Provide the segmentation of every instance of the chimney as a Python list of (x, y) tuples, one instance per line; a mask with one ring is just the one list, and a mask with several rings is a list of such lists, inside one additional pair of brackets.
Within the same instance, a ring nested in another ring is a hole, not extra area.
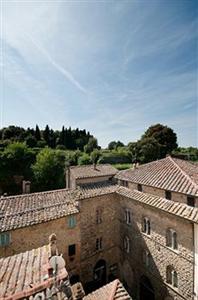
[(66, 187), (66, 188), (70, 188), (70, 166), (66, 166), (65, 173)]
[(30, 187), (31, 183), (32, 182), (23, 180), (22, 183), (22, 193), (25, 194), (29, 194), (30, 192)]
[(57, 238), (55, 233), (54, 233), (50, 235), (49, 238), (49, 257), (55, 256), (58, 255), (57, 242)]

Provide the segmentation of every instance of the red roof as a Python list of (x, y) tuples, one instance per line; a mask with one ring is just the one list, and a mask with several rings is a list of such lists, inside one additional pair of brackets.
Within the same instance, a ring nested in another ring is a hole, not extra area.
[(198, 164), (183, 160), (174, 158), (168, 156), (166, 158), (145, 164), (138, 167), (134, 169), (125, 170), (118, 173), (115, 177), (119, 179), (150, 186), (156, 187), (161, 189), (168, 190), (185, 194), (194, 196), (198, 196)]
[(112, 176), (116, 174), (118, 170), (111, 165), (109, 164), (98, 164), (94, 169), (94, 165), (73, 166), (71, 168), (70, 166), (70, 171), (73, 177), (77, 179), (84, 178), (88, 178), (106, 176)]
[(84, 297), (83, 296), (83, 300), (132, 300), (132, 299), (127, 292), (121, 282), (117, 279), (115, 280), (93, 292)]
[[(45, 246), (22, 253), (5, 258), (0, 258), (0, 300), (4, 299), (9, 300), (21, 299), (27, 297), (45, 289), (53, 284), (54, 278), (48, 277), (49, 261), (49, 246)], [(65, 279), (68, 275), (65, 268), (61, 269), (56, 278), (60, 280)]]

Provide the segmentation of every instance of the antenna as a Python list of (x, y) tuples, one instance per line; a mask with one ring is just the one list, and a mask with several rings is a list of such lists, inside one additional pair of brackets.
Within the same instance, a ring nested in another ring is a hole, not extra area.
[(65, 261), (62, 256), (59, 256), (55, 255), (57, 256), (52, 256), (49, 261), (49, 262), (55, 273), (55, 275), (57, 274), (59, 270), (63, 269), (65, 266)]

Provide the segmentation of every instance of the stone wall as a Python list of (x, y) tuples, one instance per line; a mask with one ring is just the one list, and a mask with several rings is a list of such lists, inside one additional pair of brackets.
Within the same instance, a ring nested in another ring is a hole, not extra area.
[[(85, 199), (80, 202), (81, 220), (81, 279), (83, 283), (91, 282), (93, 281), (94, 267), (98, 261), (102, 259), (106, 262), (106, 268), (107, 272), (106, 277), (107, 281), (110, 274), (112, 266), (114, 266), (114, 269), (118, 268), (119, 260), (120, 259), (119, 252), (119, 244), (120, 238), (118, 213), (119, 211), (119, 203), (115, 194), (111, 194), (109, 195), (100, 196), (93, 198)], [(101, 212), (102, 223), (97, 224), (96, 219), (96, 211), (98, 208)], [(96, 249), (96, 239), (102, 237), (102, 249), (98, 251)], [(119, 274), (118, 269), (117, 271), (117, 277)]]
[[(120, 197), (120, 204), (121, 208), (120, 212), (121, 238), (120, 243), (122, 251), (121, 258), (121, 265), (122, 275), (121, 280), (127, 283), (128, 287), (135, 299), (139, 291), (139, 284), (141, 275), (146, 275), (150, 280), (155, 291), (156, 299), (162, 300), (169, 295), (177, 296), (177, 300), (184, 299), (193, 299), (193, 228), (191, 223), (189, 222), (174, 216), (124, 197)], [(166, 267), (171, 264), (178, 273), (178, 288), (173, 288), (166, 283)], [(173, 250), (166, 246), (166, 231), (169, 227), (173, 229), (177, 232), (178, 247), (178, 251)], [(149, 235), (142, 233), (142, 220), (145, 216), (150, 219), (151, 227), (151, 234)], [(132, 215), (132, 221), (131, 225), (127, 225), (124, 220), (124, 214), (125, 208), (130, 208)], [(130, 253), (126, 253), (123, 248), (123, 241), (125, 236), (129, 237), (131, 246)], [(146, 250), (151, 254), (149, 267), (145, 266), (143, 259), (143, 251)], [(133, 275), (134, 280), (130, 283), (129, 276), (130, 271)], [(131, 268), (126, 269), (127, 263)]]
[[(140, 284), (141, 276), (145, 275), (150, 281), (154, 289), (157, 300), (163, 300), (169, 295), (176, 296), (178, 300), (188, 300), (193, 299), (193, 225), (188, 221), (126, 197), (113, 194), (103, 195), (79, 201), (80, 213), (75, 215), (77, 220), (77, 225), (72, 229), (69, 228), (68, 223), (69, 216), (43, 223), (11, 231), (11, 243), (9, 247), (0, 247), (0, 257), (4, 256), (8, 256), (45, 245), (48, 241), (49, 235), (54, 232), (57, 236), (58, 248), (65, 258), (67, 269), (70, 275), (79, 275), (80, 279), (85, 286), (89, 283), (94, 283), (94, 268), (99, 260), (103, 260), (106, 264), (106, 282), (113, 275), (120, 278), (126, 285), (134, 300), (138, 300), (138, 295), (140, 291)], [(174, 288), (166, 284), (166, 267), (171, 264), (178, 273), (178, 289)], [(178, 251), (173, 250), (166, 246), (166, 231), (170, 228), (177, 232), (178, 247)], [(149, 218), (151, 226), (151, 234), (149, 235), (142, 233), (142, 221), (143, 217)], [(68, 256), (68, 246), (76, 243), (76, 254), (72, 258)], [(150, 263), (147, 267), (143, 261), (143, 251), (146, 250), (150, 253)], [(131, 225), (126, 224), (125, 217), (125, 210), (127, 207), (131, 212)], [(128, 254), (124, 248), (124, 237), (129, 237), (130, 243), (130, 251)], [(96, 238), (102, 238), (102, 249), (96, 250)], [(97, 225), (96, 218), (96, 212), (98, 209), (101, 213), (102, 222)]]
[(86, 178), (76, 179), (76, 184), (78, 185), (91, 183), (95, 183), (100, 182), (109, 181), (112, 176), (97, 176), (99, 177), (94, 177)]
[[(142, 186), (142, 190), (143, 192), (159, 196), (165, 198), (165, 190), (154, 187), (143, 185)], [(173, 201), (187, 204), (187, 195), (180, 193), (175, 192), (171, 192), (171, 200)], [(133, 190), (137, 190), (137, 184), (135, 183), (129, 182), (129, 186), (128, 187)], [(198, 197), (195, 197), (195, 207), (198, 207)]]

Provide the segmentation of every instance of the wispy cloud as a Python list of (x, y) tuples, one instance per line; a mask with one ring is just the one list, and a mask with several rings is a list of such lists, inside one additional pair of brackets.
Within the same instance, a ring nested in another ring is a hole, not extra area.
[[(172, 127), (178, 134), (180, 145), (195, 145), (197, 106), (196, 73), (197, 62), (196, 53), (196, 2), (181, 0), (178, 6), (174, 2), (160, 1), (151, 1), (152, 5), (146, 1), (131, 1), (65, 2), (59, 1), (47, 4), (41, 0), (39, 4), (18, 2), (15, 8), (6, 3), (6, 42), (18, 51), (9, 53), (9, 60), (13, 58), (12, 63), (6, 65), (9, 84), (6, 94), (7, 108), (12, 103), (16, 107), (14, 119), (19, 120), (21, 125), (25, 124), (22, 113), (16, 104), (23, 100), (27, 102), (27, 109), (23, 108), (23, 114), (27, 114), (27, 119), (31, 124), (47, 122), (56, 128), (62, 125), (84, 127), (98, 137), (100, 145), (104, 146), (113, 139), (122, 139), (125, 143), (138, 139), (146, 128), (153, 123), (160, 122)], [(37, 116), (36, 109), (47, 112), (44, 116)], [(22, 57), (16, 59), (18, 52)], [(60, 118), (54, 117), (54, 111)]]
[(58, 71), (69, 81), (78, 89), (82, 92), (86, 94), (88, 93), (87, 89), (80, 84), (74, 77), (71, 73), (71, 72), (66, 69), (57, 63), (51, 56), (44, 47), (41, 46), (31, 35), (26, 32), (25, 31), (25, 36), (29, 39), (30, 39), (32, 43), (44, 56), (53, 67)]

